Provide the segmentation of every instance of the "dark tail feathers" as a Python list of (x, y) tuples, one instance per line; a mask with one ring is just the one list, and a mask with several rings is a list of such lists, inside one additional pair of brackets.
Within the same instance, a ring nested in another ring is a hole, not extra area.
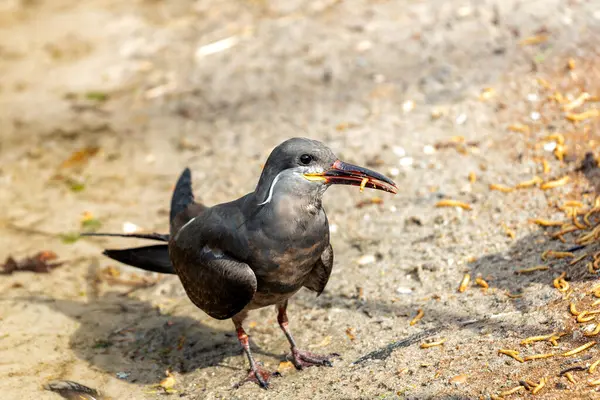
[(170, 209), (170, 223), (172, 223), (176, 216), (187, 208), (188, 205), (194, 202), (194, 197), (192, 187), (191, 171), (187, 167), (181, 174), (176, 184), (172, 197)]
[(148, 271), (169, 274), (176, 274), (169, 257), (168, 245), (162, 244), (158, 245), (116, 250), (105, 250), (103, 254), (112, 259), (122, 263)]

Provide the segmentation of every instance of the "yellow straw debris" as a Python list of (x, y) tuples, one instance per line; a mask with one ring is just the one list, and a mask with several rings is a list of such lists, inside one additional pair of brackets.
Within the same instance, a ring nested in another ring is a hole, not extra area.
[(544, 354), (539, 354), (527, 356), (524, 359), (524, 361), (529, 361), (538, 359), (542, 359), (549, 358), (555, 356), (555, 354), (553, 353), (548, 353)]
[(567, 176), (565, 176), (561, 178), (556, 180), (550, 181), (544, 183), (539, 187), (543, 190), (546, 190), (562, 186), (569, 182), (570, 178)]
[(542, 378), (538, 384), (532, 389), (531, 393), (535, 395), (536, 394), (544, 387), (547, 381), (547, 378)]
[(518, 352), (514, 350), (504, 349), (500, 349), (499, 348), (498, 353), (506, 355), (522, 363), (525, 362), (519, 355), (519, 352)]
[(518, 123), (514, 124), (512, 124), (508, 126), (508, 130), (515, 132), (527, 134), (531, 133), (530, 132), (530, 127), (526, 125)]
[(542, 159), (541, 164), (542, 162), (543, 173), (546, 174), (550, 173), (550, 166), (547, 160), (546, 159)]
[(574, 265), (586, 258), (588, 255), (589, 254), (584, 254), (579, 257), (576, 258), (569, 263), (570, 266)]
[(502, 397), (508, 396), (524, 390), (524, 387), (520, 385), (509, 390), (501, 392), (500, 395)]
[(521, 345), (526, 345), (534, 342), (547, 340), (555, 336), (555, 334), (553, 333), (551, 334), (540, 336), (529, 337), (521, 341)]
[(537, 35), (529, 37), (523, 39), (519, 42), (521, 46), (535, 45), (538, 44), (545, 42), (549, 39), (549, 35), (540, 34), (542, 35)]
[(491, 99), (495, 94), (495, 90), (492, 88), (483, 88), (481, 92), (479, 98), (480, 101), (483, 101)]
[(588, 322), (594, 319), (595, 319), (595, 315), (589, 315), (588, 317), (588, 313), (587, 311), (583, 311), (576, 317), (577, 322), (581, 323)]
[(536, 81), (542, 88), (547, 89), (551, 89), (551, 86), (548, 81), (542, 78), (536, 78)]
[(588, 349), (592, 347), (596, 344), (596, 341), (592, 341), (585, 344), (567, 352), (562, 355), (565, 356), (571, 356), (579, 353)]
[(436, 207), (459, 207), (466, 210), (471, 210), (472, 206), (464, 202), (455, 200), (445, 199), (447, 200), (442, 200), (436, 203)]
[(477, 178), (475, 173), (474, 172), (470, 172), (468, 176), (469, 182), (472, 184), (476, 182)]
[(534, 223), (541, 226), (547, 226), (545, 227), (552, 226), (562, 226), (564, 223), (560, 221), (554, 221), (543, 219), (538, 218), (536, 219), (530, 219), (529, 222)]
[(485, 289), (489, 288), (489, 284), (483, 279), (478, 277), (478, 278), (475, 279), (475, 283), (482, 287), (484, 289)]
[(570, 111), (582, 105), (588, 100), (592, 97), (589, 93), (585, 92), (581, 94), (576, 98), (576, 99), (569, 103), (564, 105), (563, 108), (564, 111)]
[(503, 223), (501, 224), (503, 228), (506, 235), (512, 239), (515, 239), (516, 237), (516, 233), (505, 224)]
[(549, 269), (549, 266), (539, 265), (537, 266), (536, 266), (524, 269), (516, 270), (515, 273), (520, 274), (525, 274), (534, 272), (539, 271), (545, 271)]
[(582, 121), (588, 119), (600, 117), (600, 110), (596, 109), (590, 109), (581, 113), (567, 113), (566, 116), (567, 119), (573, 122), (577, 122)]
[(556, 143), (561, 145), (565, 143), (565, 139), (563, 135), (559, 133), (555, 133), (547, 136), (543, 139), (546, 141), (555, 141)]
[(502, 192), (507, 193), (511, 192), (515, 190), (513, 187), (509, 187), (501, 184), (490, 184), (489, 187), (490, 190), (494, 190)]
[(592, 386), (596, 386), (600, 385), (600, 379), (595, 379), (597, 380), (590, 380), (588, 381), (588, 385)]
[(600, 359), (591, 364), (588, 370), (588, 371), (590, 374), (594, 373), (598, 365), (599, 363), (600, 365)]
[(564, 207), (570, 207), (583, 208), (584, 206), (583, 202), (572, 200), (568, 201), (567, 201), (561, 206)]
[(561, 275), (553, 280), (553, 284), (555, 288), (562, 292), (566, 292), (569, 288), (569, 283), (564, 280), (565, 275), (566, 277), (566, 272), (563, 272)]
[(463, 293), (467, 288), (470, 281), (470, 274), (466, 273), (468, 274), (465, 274), (459, 286), (458, 291), (461, 293)]
[(536, 176), (530, 180), (521, 182), (516, 185), (516, 187), (517, 189), (528, 188), (539, 184), (543, 182), (543, 181), (540, 177)]
[(363, 192), (366, 185), (369, 181), (369, 178), (363, 178), (361, 182), (359, 190), (361, 191), (359, 192)]
[(560, 259), (565, 258), (573, 258), (576, 256), (571, 252), (564, 252), (551, 250), (547, 250), (541, 256), (544, 261), (550, 258)]
[(410, 326), (412, 326), (416, 324), (424, 315), (424, 313), (422, 309), (418, 309), (417, 314), (410, 322)]
[(581, 313), (579, 311), (578, 312), (574, 303), (570, 303), (569, 307), (569, 311), (570, 311), (572, 315), (577, 316)]
[(560, 92), (556, 91), (553, 94), (548, 96), (548, 99), (553, 100), (558, 103), (563, 103), (566, 101), (564, 97)]

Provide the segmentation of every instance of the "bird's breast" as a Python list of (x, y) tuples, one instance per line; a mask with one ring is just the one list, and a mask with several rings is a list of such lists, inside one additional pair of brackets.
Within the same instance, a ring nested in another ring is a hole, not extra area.
[(328, 238), (323, 237), (321, 240), (308, 244), (299, 245), (299, 244), (289, 243), (281, 247), (273, 246), (255, 250), (250, 265), (256, 274), (258, 286), (256, 292), (263, 293), (294, 293), (302, 286), (307, 276), (312, 270), (320, 258), (328, 243)]
[(249, 237), (248, 243), (250, 256), (246, 262), (255, 273), (257, 280), (257, 286), (256, 301), (260, 297), (265, 297), (261, 304), (281, 295), (288, 297), (300, 289), (329, 243), (329, 229), (327, 219), (323, 210), (319, 207), (315, 213), (308, 213), (306, 208), (298, 206), (298, 202), (279, 198), (275, 205), (268, 205), (262, 214), (259, 222), (248, 231)]

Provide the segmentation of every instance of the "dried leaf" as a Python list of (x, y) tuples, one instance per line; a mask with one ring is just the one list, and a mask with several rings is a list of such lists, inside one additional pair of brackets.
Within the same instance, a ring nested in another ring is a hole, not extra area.
[(88, 162), (90, 158), (96, 155), (100, 149), (99, 147), (86, 147), (82, 149), (75, 152), (66, 160), (61, 164), (61, 168), (71, 168), (76, 166), (80, 166)]
[(0, 266), (0, 274), (4, 274), (8, 275), (18, 271), (29, 271), (37, 273), (49, 273), (54, 269), (64, 264), (64, 262), (49, 263), (49, 262), (58, 258), (58, 257), (53, 251), (42, 251), (31, 257), (27, 257), (19, 261), (10, 256), (7, 259), (4, 265)]

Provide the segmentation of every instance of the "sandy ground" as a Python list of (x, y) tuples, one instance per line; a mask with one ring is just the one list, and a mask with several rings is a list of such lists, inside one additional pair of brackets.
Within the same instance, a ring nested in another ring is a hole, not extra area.
[[(551, 80), (563, 73), (569, 56), (595, 66), (594, 48), (600, 33), (600, 1), (584, 1), (406, 1), (139, 0), (135, 1), (3, 0), (0, 11), (0, 257), (27, 257), (46, 249), (68, 263), (47, 274), (20, 272), (0, 277), (0, 398), (5, 399), (58, 399), (59, 395), (41, 389), (49, 380), (71, 380), (99, 390), (114, 399), (184, 398), (189, 399), (389, 399), (486, 399), (519, 385), (518, 380), (549, 381), (535, 396), (524, 390), (508, 398), (599, 398), (587, 381), (595, 376), (578, 370), (574, 385), (558, 372), (577, 362), (586, 367), (600, 355), (595, 347), (576, 357), (520, 362), (497, 353), (500, 348), (518, 349), (524, 355), (566, 351), (588, 342), (566, 309), (570, 301), (590, 302), (584, 295), (597, 279), (580, 264), (569, 266), (570, 259), (547, 262), (550, 270), (517, 276), (515, 270), (545, 263), (539, 257), (544, 250), (569, 248), (527, 220), (536, 217), (563, 219), (554, 206), (558, 196), (593, 203), (593, 185), (573, 171), (586, 151), (596, 151), (598, 125), (578, 125), (585, 138), (570, 144), (569, 158), (562, 164), (546, 151), (551, 171), (543, 176), (530, 138), (506, 128), (515, 123), (531, 123), (541, 135), (561, 130), (546, 118), (531, 117), (543, 96), (536, 76)], [(120, 232), (127, 221), (146, 231), (167, 231), (168, 204), (175, 179), (185, 166), (192, 168), (196, 195), (208, 205), (226, 201), (253, 190), (265, 158), (274, 146), (291, 136), (307, 136), (327, 142), (345, 161), (366, 165), (392, 176), (403, 190), (396, 196), (344, 187), (332, 187), (325, 197), (336, 260), (330, 283), (320, 298), (302, 290), (290, 306), (291, 328), (301, 346), (315, 352), (342, 354), (332, 367), (295, 371), (282, 362), (288, 348), (271, 308), (255, 312), (248, 321), (255, 354), (266, 367), (282, 371), (267, 392), (250, 383), (234, 389), (247, 369), (230, 322), (213, 320), (190, 304), (176, 277), (169, 276), (148, 287), (135, 288), (97, 277), (105, 267), (118, 267), (127, 278), (134, 270), (101, 257), (101, 249), (139, 245), (141, 241), (82, 239), (70, 244), (64, 236), (80, 230), (83, 213), (91, 213), (103, 230)], [(536, 189), (506, 193), (488, 190), (491, 183), (513, 185), (537, 174), (546, 179), (559, 178), (563, 172), (580, 178), (550, 192)], [(555, 348), (543, 342), (526, 349), (518, 344), (524, 337), (567, 331)], [(363, 355), (405, 338), (413, 339), (385, 355), (353, 365)], [(489, 282), (487, 292), (473, 285), (462, 294), (456, 290), (465, 272)], [(444, 197), (471, 203), (472, 210), (434, 207)], [(568, 272), (571, 300), (551, 282), (564, 270)], [(168, 370), (175, 376), (174, 395), (156, 387)], [(73, 153), (86, 148), (99, 150), (84, 161), (69, 160)], [(420, 344), (429, 340), (445, 340), (443, 346), (421, 349)], [(355, 205), (374, 196), (381, 198), (384, 204)], [(468, 144), (462, 154), (455, 146), (460, 135)], [(408, 324), (420, 308), (425, 314), (417, 324)], [(539, 43), (522, 45), (521, 40), (542, 35)], [(493, 88), (488, 100), (479, 98), (483, 88)], [(431, 147), (455, 139), (454, 145)]]

